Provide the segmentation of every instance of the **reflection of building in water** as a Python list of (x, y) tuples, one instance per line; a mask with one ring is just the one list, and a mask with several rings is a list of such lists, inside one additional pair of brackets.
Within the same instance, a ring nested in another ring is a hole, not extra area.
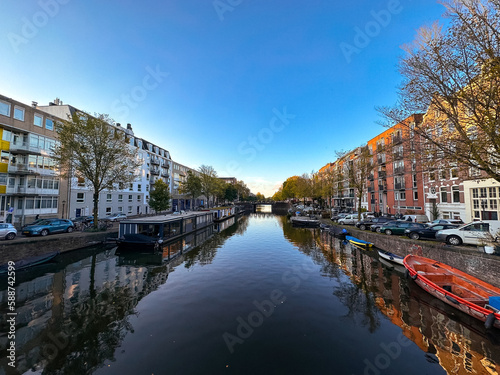
[(321, 236), (321, 247), (325, 257), (339, 266), (352, 281), (367, 293), (374, 294), (377, 307), (393, 324), (401, 327), (403, 334), (410, 339), (425, 352), (429, 361), (437, 361), (450, 374), (500, 374), (500, 351), (498, 347), (500, 340), (500, 332), (493, 330), (488, 335), (482, 323), (441, 302), (425, 292), (411, 281), (406, 279), (403, 274), (396, 273), (382, 266), (378, 263), (363, 250), (353, 250), (349, 261), (343, 258), (349, 245), (342, 248), (342, 243), (324, 231)]
[[(210, 226), (205, 230), (194, 233), (168, 245), (166, 249), (172, 253), (178, 251), (186, 254), (166, 263), (162, 254), (144, 254), (116, 256), (113, 251), (105, 251), (91, 255), (82, 255), (75, 261), (75, 253), (62, 254), (60, 270), (16, 285), (16, 344), (17, 368), (20, 373), (26, 372), (31, 368), (52, 372), (73, 374), (80, 373), (90, 373), (108, 359), (113, 358), (114, 351), (121, 343), (126, 334), (134, 329), (128, 321), (140, 300), (166, 282), (169, 274), (189, 256), (189, 264), (210, 262), (215, 255), (217, 248), (212, 249), (208, 255), (202, 243), (213, 237), (213, 228)], [(0, 293), (0, 309), (6, 311), (8, 293), (3, 289)], [(4, 357), (0, 362), (0, 373), (9, 373), (7, 361)], [(0, 332), (7, 332), (6, 315), (0, 317)], [(0, 350), (7, 351), (7, 337), (3, 335), (0, 339)], [(199, 251), (187, 252), (199, 246)]]

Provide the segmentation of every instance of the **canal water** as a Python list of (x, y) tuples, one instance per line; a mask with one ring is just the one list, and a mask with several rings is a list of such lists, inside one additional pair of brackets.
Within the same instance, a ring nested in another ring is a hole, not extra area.
[[(373, 253), (355, 248), (317, 229), (293, 228), (285, 217), (266, 212), (258, 212), (242, 218), (229, 228), (215, 227), (174, 243), (157, 254), (120, 254), (114, 249), (93, 248), (60, 255), (58, 262), (17, 274), (16, 297), (16, 370), (8, 365), (6, 314), (0, 318), (1, 374), (357, 374), (364, 375), (395, 374), (498, 374), (500, 370), (500, 335), (498, 331), (487, 332), (481, 324), (426, 294), (404, 276), (403, 270), (382, 264)], [(7, 309), (6, 282), (1, 278), (0, 304), (2, 313)]]

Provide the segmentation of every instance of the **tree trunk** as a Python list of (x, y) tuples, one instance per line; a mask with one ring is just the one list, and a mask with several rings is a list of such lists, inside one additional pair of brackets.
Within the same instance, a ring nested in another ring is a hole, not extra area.
[(94, 210), (93, 216), (94, 218), (94, 228), (97, 229), (98, 225), (98, 209), (99, 197), (99, 193), (94, 192), (93, 196)]

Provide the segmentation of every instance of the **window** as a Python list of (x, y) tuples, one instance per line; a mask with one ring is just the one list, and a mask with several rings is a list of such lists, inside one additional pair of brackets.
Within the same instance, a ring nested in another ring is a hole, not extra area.
[(9, 131), (5, 129), (3, 129), (2, 136), (2, 140), (9, 142), (11, 141), (11, 134), (13, 134)]
[(429, 172), (429, 181), (434, 181), (435, 179), (435, 172)]
[(497, 188), (495, 187), (490, 187), (489, 190), (489, 197), (492, 198), (496, 198), (497, 194)]
[(121, 213), (123, 212), (123, 207), (119, 206), (121, 207), (118, 207), (118, 212)]
[(45, 122), (45, 128), (48, 130), (53, 130), (54, 126), (54, 124), (53, 120), (47, 118)]
[(460, 195), (459, 186), (452, 186), (452, 195), (453, 203), (460, 203)]
[(140, 202), (141, 202), (141, 195), (138, 195), (137, 197), (137, 201)]
[(138, 190), (139, 192), (143, 190), (141, 190), (142, 188), (141, 184), (138, 184)]
[(133, 185), (131, 182), (129, 185), (129, 190), (132, 191), (133, 191)]
[(43, 117), (39, 115), (35, 114), (34, 117), (34, 125), (37, 126), (42, 127), (43, 125)]
[(458, 178), (458, 169), (456, 168), (452, 168), (450, 172), (451, 173), (451, 177), (452, 179), (457, 178)]
[(6, 116), (10, 117), (10, 108), (11, 108), (10, 104), (6, 102), (0, 101), (0, 114)]
[(149, 191), (149, 185), (146, 185), (146, 191)]
[(106, 207), (106, 215), (111, 215), (112, 209), (111, 207)]
[(441, 202), (443, 203), (447, 202), (447, 189), (446, 187), (442, 187), (440, 188), (441, 196)]
[(76, 202), (79, 203), (84, 203), (84, 193), (77, 193), (77, 195)]
[(106, 199), (106, 201), (109, 202), (107, 203), (112, 202), (112, 194), (107, 194)]
[(475, 210), (479, 209), (479, 200), (473, 200), (473, 209), (477, 209)]
[(133, 207), (132, 206), (128, 206), (128, 210), (127, 213), (130, 214), (133, 212), (132, 209)]
[(478, 193), (478, 189), (477, 188), (473, 188), (472, 191), (473, 198), (477, 198), (479, 197)]
[(440, 177), (442, 180), (446, 180), (447, 179), (447, 175), (446, 170), (441, 170), (440, 173)]
[(128, 201), (131, 202), (133, 201), (133, 195), (129, 195), (128, 197)]
[(486, 192), (486, 188), (480, 188), (480, 196), (481, 198), (485, 198), (487, 197)]
[(402, 200), (406, 200), (406, 194), (403, 190), (402, 192), (401, 190), (399, 199)]
[(25, 113), (25, 112), (24, 108), (16, 107), (14, 109), (14, 119), (21, 120), (19, 121), (24, 121)]
[(490, 209), (492, 209), (496, 210), (497, 208), (497, 200), (495, 199), (490, 199)]
[(413, 191), (413, 198), (414, 200), (418, 200), (418, 191)]
[(78, 177), (77, 180), (78, 180), (77, 183), (78, 186), (83, 187), (85, 186), (85, 179), (82, 177)]

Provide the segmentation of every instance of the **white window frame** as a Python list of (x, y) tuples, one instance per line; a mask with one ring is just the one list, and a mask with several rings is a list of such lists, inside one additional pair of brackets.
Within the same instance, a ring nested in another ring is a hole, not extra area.
[[(46, 118), (45, 121), (45, 128), (48, 130), (54, 130), (54, 121), (52, 119)], [(51, 127), (47, 126), (48, 124), (49, 121), (51, 123)]]
[[(16, 106), (15, 105), (14, 110), (13, 118), (19, 121), (25, 121), (25, 109), (21, 107)], [(20, 111), (22, 114), (22, 118), (16, 117), (16, 111)]]
[[(43, 115), (35, 114), (34, 113), (33, 124), (33, 125), (39, 127), (43, 127)], [(37, 117), (38, 118), (40, 118), (40, 123), (39, 126), (36, 122)]]
[(76, 197), (76, 203), (84, 203), (85, 201), (85, 193), (81, 193), (77, 192)]
[(7, 114), (0, 112), (0, 115), (7, 116), (5, 117), (10, 117), (11, 109), (11, 103), (1, 100), (0, 101), (1, 104), (5, 104), (7, 107)]

